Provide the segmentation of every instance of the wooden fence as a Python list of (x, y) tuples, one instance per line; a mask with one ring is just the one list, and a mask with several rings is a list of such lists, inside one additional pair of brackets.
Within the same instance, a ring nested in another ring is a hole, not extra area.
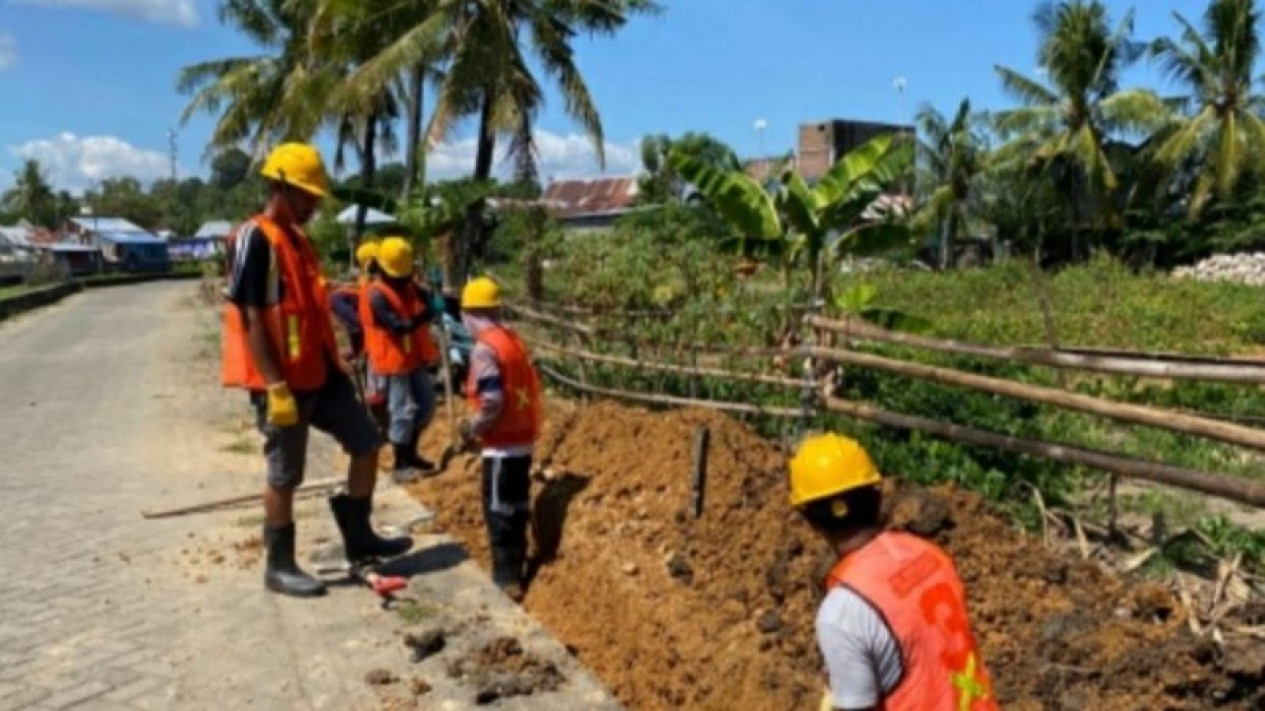
[[(1106, 472), (1118, 476), (1163, 484), (1265, 508), (1265, 484), (1250, 479), (1054, 442), (1028, 439), (881, 409), (835, 396), (825, 379), (812, 376), (838, 368), (864, 368), (1204, 438), (1258, 451), (1265, 451), (1265, 430), (1196, 414), (1128, 403), (853, 350), (860, 343), (892, 344), (944, 354), (994, 360), (1013, 364), (1130, 377), (1229, 383), (1255, 388), (1265, 384), (1265, 361), (1088, 349), (1027, 347), (1007, 348), (895, 332), (853, 319), (839, 321), (806, 314), (798, 341), (807, 345), (791, 348), (740, 348), (703, 343), (654, 343), (619, 330), (578, 320), (579, 315), (596, 316), (594, 311), (570, 306), (556, 314), (547, 304), (510, 305), (508, 310), (529, 327), (528, 341), (538, 355), (574, 366), (580, 377), (569, 376), (550, 366), (541, 369), (551, 381), (581, 393), (652, 404), (703, 407), (743, 415), (799, 419), (803, 427), (828, 412), (889, 427), (918, 431), (962, 444), (996, 449)], [(640, 373), (674, 375), (690, 379), (692, 397), (598, 386), (587, 377), (589, 366), (614, 367)], [(693, 391), (699, 379), (760, 385), (783, 393), (798, 405), (768, 406), (698, 397)], [(748, 370), (699, 364), (700, 359), (718, 356), (753, 360), (758, 366)], [(596, 352), (599, 344), (621, 344), (633, 351), (628, 356)], [(771, 372), (775, 362), (785, 371), (797, 362), (807, 375), (798, 378), (787, 372)], [(689, 359), (689, 363), (649, 360), (664, 353)]]

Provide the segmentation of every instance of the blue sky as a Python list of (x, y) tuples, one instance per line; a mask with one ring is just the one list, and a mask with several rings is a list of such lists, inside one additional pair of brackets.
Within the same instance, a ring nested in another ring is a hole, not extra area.
[[(756, 119), (768, 121), (762, 141), (767, 153), (790, 150), (800, 121), (832, 117), (895, 121), (912, 115), (924, 102), (949, 112), (966, 95), (981, 109), (1008, 106), (991, 68), (999, 63), (1034, 74), (1036, 33), (1029, 18), (1036, 3), (1004, 0), (665, 0), (666, 10), (657, 17), (639, 18), (615, 39), (582, 40), (577, 56), (603, 115), (608, 141), (608, 174), (636, 171), (636, 142), (647, 133), (705, 130), (732, 144), (742, 155), (757, 153)], [(256, 53), (256, 48), (217, 21), (215, 0), (0, 0), (0, 165), (0, 186), (8, 185), (23, 156), (40, 158), (56, 185), (77, 191), (106, 176), (130, 174), (147, 181), (168, 174), (167, 131), (177, 128), (180, 175), (207, 173), (202, 158), (212, 119), (199, 115), (182, 128), (177, 121), (186, 99), (173, 89), (179, 67), (202, 60)], [(599, 173), (590, 148), (553, 100), (539, 123), (542, 175), (560, 177)], [(1138, 39), (1175, 33), (1171, 12), (1178, 8), (1196, 21), (1205, 3), (1187, 0), (1108, 1), (1115, 19), (1136, 6)], [(470, 171), (473, 151), (468, 128), (431, 158), (436, 174), (449, 175)], [(1164, 87), (1153, 69), (1143, 65), (1130, 73), (1125, 82)], [(906, 79), (903, 95), (893, 87), (897, 76)]]

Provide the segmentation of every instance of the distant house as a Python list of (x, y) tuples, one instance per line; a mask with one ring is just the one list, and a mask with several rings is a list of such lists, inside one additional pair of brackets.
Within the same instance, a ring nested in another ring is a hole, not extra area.
[(618, 219), (637, 209), (638, 182), (635, 176), (589, 179), (561, 180), (550, 183), (538, 203), (543, 205), (548, 213), (566, 229), (585, 232), (599, 232), (609, 230)]
[(202, 225), (192, 237), (183, 238), (179, 237), (169, 240), (168, 245), (169, 253), (173, 261), (186, 261), (215, 259), (224, 253), (227, 238), (235, 226), (230, 221), (208, 221)]
[(107, 217), (77, 217), (69, 220), (62, 231), (68, 236), (65, 242), (98, 249), (107, 268), (129, 271), (165, 271), (170, 269), (171, 262), (167, 241), (123, 218)]

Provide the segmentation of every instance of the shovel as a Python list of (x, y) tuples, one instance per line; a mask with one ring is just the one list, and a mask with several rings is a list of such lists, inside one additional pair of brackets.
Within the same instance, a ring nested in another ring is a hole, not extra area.
[(457, 427), (454, 396), (452, 382), (453, 374), (451, 368), (448, 333), (441, 316), (437, 329), (440, 345), (441, 366), (445, 393), (445, 402), (450, 435), (450, 440), (440, 456), (436, 469), (436, 474), (445, 472), (453, 457), (460, 453), (464, 448), (457, 431)]

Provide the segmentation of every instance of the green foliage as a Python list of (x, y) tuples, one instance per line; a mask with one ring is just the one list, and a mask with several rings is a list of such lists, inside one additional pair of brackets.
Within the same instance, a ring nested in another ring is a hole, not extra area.
[(671, 154), (675, 151), (719, 171), (740, 171), (742, 167), (734, 151), (727, 145), (708, 134), (688, 132), (679, 138), (671, 138), (665, 135), (652, 135), (643, 138), (640, 147), (642, 165), (644, 173), (638, 182), (638, 203), (648, 205), (682, 201), (686, 196), (687, 182), (672, 165)]
[(69, 206), (61, 203), (48, 182), (44, 170), (36, 160), (27, 159), (15, 174), (15, 184), (0, 197), (0, 203), (4, 210), (20, 218), (25, 218), (36, 225), (51, 228), (57, 227), (59, 222), (74, 215), (70, 213), (62, 213), (61, 210)]

